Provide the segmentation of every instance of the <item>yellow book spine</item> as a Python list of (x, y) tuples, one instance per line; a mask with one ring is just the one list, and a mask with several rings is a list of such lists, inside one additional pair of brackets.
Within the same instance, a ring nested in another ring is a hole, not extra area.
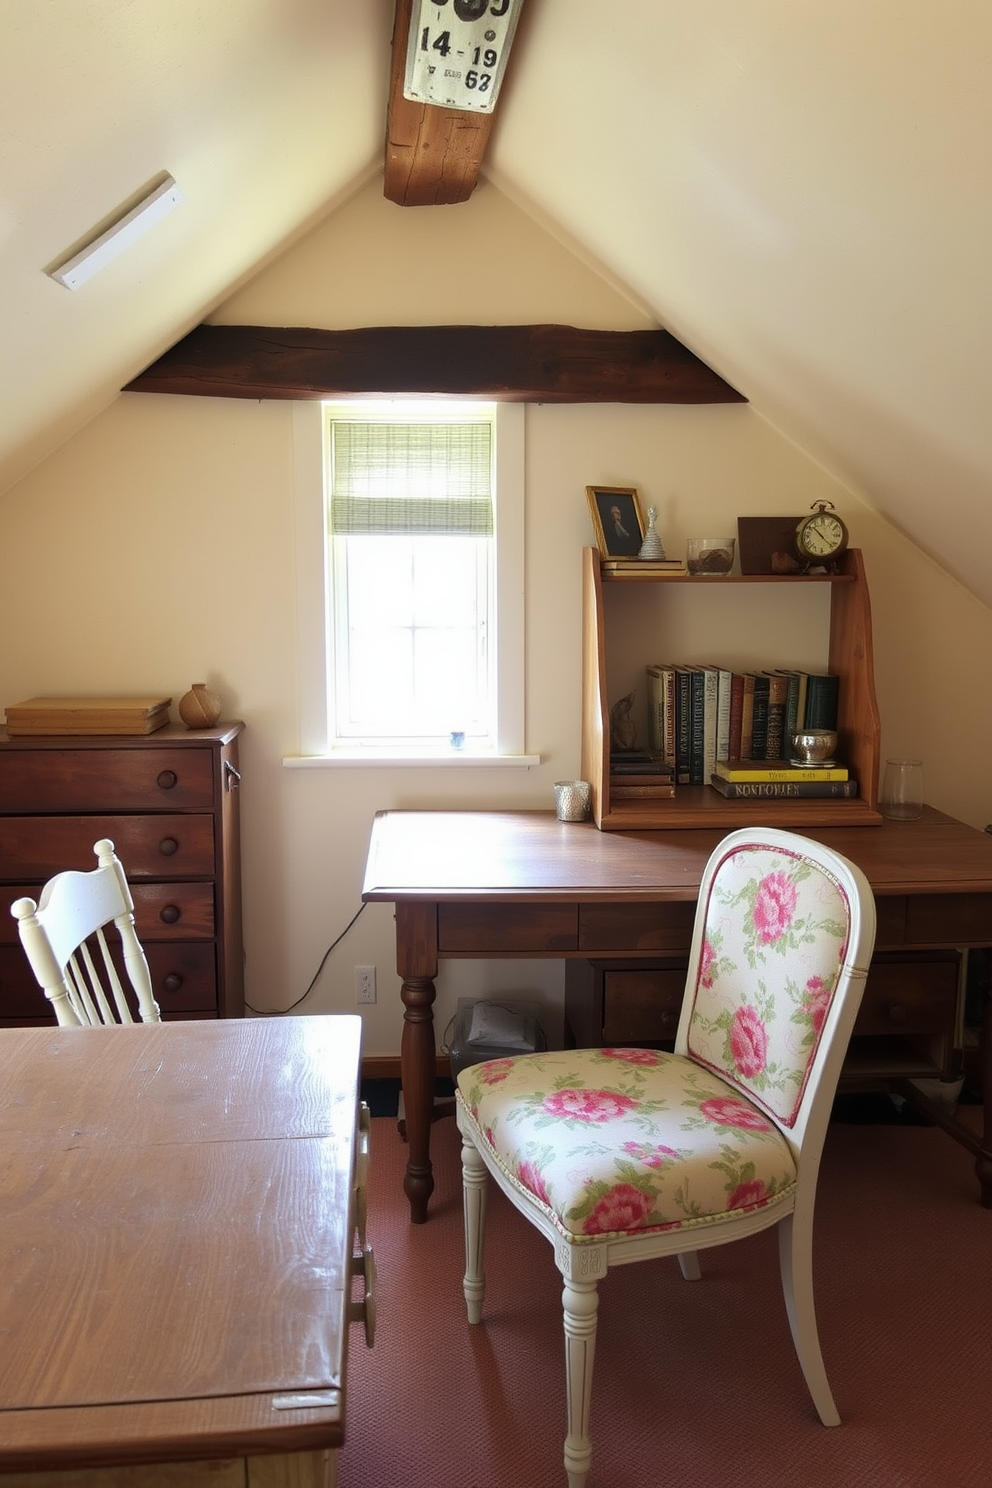
[(713, 773), (726, 780), (734, 782), (783, 782), (846, 781), (849, 777), (849, 769), (843, 766), (819, 767), (749, 767), (718, 760)]

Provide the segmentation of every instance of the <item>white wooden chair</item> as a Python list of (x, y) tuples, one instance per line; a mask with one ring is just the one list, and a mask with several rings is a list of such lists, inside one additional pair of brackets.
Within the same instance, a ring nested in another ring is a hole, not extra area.
[(610, 1266), (677, 1254), (686, 1280), (700, 1278), (698, 1252), (778, 1224), (782, 1285), (795, 1348), (816, 1410), (825, 1426), (839, 1423), (817, 1338), (812, 1275), (812, 1230), (817, 1173), (837, 1081), (860, 1001), (875, 936), (875, 906), (870, 886), (859, 868), (820, 844), (785, 831), (757, 828), (731, 832), (713, 852), (702, 878), (675, 1052), (608, 1048), (531, 1054), (490, 1061), (460, 1072), (455, 1110), (462, 1135), (466, 1261), (464, 1289), (470, 1323), (480, 1321), (485, 1285), (482, 1254), (487, 1176), (491, 1174), (515, 1206), (551, 1241), (562, 1274), (568, 1420), (564, 1457), (570, 1488), (584, 1486), (591, 1462), (589, 1419), (599, 1282)]
[(135, 930), (132, 899), (121, 864), (109, 839), (102, 839), (93, 846), (99, 867), (88, 872), (69, 870), (54, 876), (44, 887), (38, 902), (24, 897), (12, 903), (11, 912), (17, 920), (20, 938), (38, 983), (52, 1003), (59, 1025), (74, 1026), (134, 1022), (118, 971), (111, 956), (106, 932), (114, 925), (121, 943), (124, 968), (143, 1022), (161, 1021), (146, 960)]

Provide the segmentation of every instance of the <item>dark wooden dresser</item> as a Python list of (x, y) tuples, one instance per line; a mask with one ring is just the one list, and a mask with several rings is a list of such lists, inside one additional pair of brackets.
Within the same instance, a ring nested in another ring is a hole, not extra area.
[(0, 1027), (55, 1022), (21, 948), (9, 904), (26, 894), (36, 899), (46, 879), (67, 868), (94, 868), (93, 843), (106, 836), (114, 842), (133, 893), (137, 929), (149, 962), (156, 997), (164, 1018), (241, 1017), (244, 1009), (240, 887), (239, 774), (238, 741), (244, 724), (234, 722), (194, 731), (172, 724), (148, 736), (10, 738), (0, 730)]

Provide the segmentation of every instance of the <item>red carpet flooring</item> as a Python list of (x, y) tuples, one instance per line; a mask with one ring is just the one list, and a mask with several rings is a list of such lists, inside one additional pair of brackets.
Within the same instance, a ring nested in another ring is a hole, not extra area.
[[(843, 1425), (830, 1431), (819, 1425), (796, 1362), (781, 1297), (774, 1231), (702, 1255), (703, 1281), (686, 1284), (674, 1259), (619, 1268), (602, 1282), (592, 1417), (593, 1461), (588, 1488), (987, 1488), (992, 1479), (992, 1211), (980, 1208), (971, 1156), (933, 1127), (837, 1125), (829, 1130), (819, 1188), (815, 1261), (820, 1342)], [(369, 1229), (378, 1264), (378, 1337), (370, 1352), (356, 1327), (351, 1335), (346, 1444), (340, 1459), (338, 1488), (567, 1488), (561, 1453), (565, 1429), (560, 1283), (550, 1247), (491, 1185), (487, 1253), (488, 1288), (483, 1325), (469, 1329), (464, 1316), (459, 1144), (453, 1121), (439, 1121), (431, 1134), (436, 1183), (429, 1223), (411, 1227), (401, 1185), (406, 1151), (388, 1117), (374, 1119)]]

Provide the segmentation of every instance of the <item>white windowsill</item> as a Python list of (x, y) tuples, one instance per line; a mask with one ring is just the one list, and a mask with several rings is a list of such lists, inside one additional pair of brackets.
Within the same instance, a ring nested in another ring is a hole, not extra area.
[(325, 754), (285, 756), (282, 761), (284, 767), (293, 769), (350, 768), (370, 767), (377, 768), (440, 767), (447, 768), (531, 768), (541, 763), (541, 755), (498, 755), (491, 753), (473, 753), (469, 750), (418, 753), (407, 750), (338, 750)]

